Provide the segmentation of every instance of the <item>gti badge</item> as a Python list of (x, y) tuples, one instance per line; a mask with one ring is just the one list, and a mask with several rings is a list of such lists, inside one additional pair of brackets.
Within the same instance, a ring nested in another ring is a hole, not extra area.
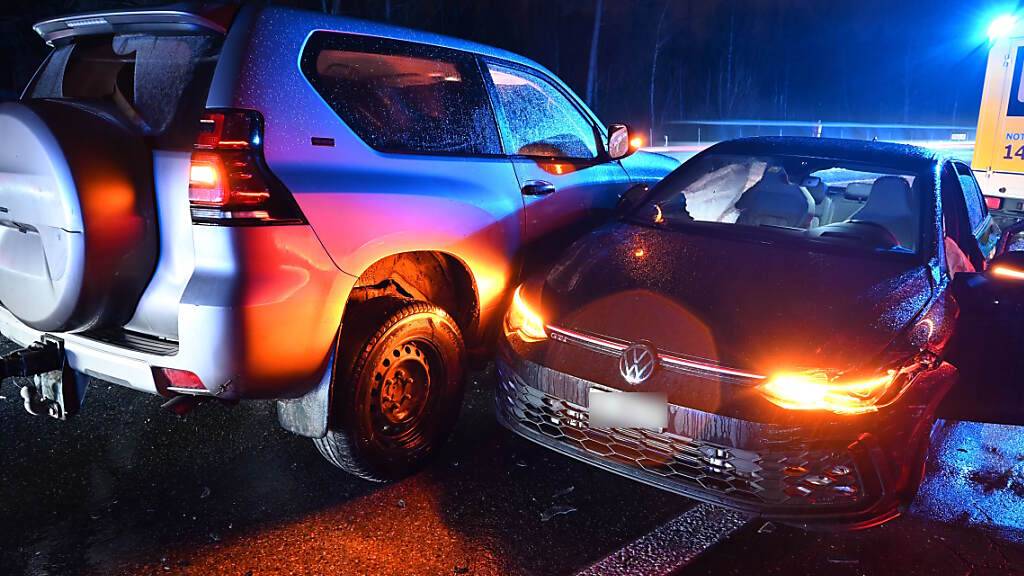
[(658, 363), (657, 353), (653, 346), (647, 343), (641, 342), (630, 346), (623, 351), (620, 357), (619, 365), (620, 373), (627, 383), (634, 385), (638, 385), (648, 380), (653, 374)]

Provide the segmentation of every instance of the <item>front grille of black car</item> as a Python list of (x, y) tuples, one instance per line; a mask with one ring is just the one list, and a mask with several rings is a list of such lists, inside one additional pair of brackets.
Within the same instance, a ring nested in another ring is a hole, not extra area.
[(761, 449), (741, 449), (672, 433), (632, 429), (596, 429), (589, 426), (587, 408), (528, 386), (509, 370), (500, 369), (497, 414), (506, 425), (529, 438), (574, 457), (677, 493), (707, 499), (759, 506), (850, 506), (865, 497), (852, 455), (844, 449), (816, 448), (797, 437), (784, 439), (775, 434), (764, 436)]

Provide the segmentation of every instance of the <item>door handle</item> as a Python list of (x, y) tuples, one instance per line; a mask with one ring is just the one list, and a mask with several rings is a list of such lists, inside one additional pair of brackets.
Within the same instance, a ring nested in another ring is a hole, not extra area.
[(522, 194), (526, 196), (543, 196), (551, 194), (556, 191), (555, 185), (550, 182), (542, 180), (527, 180), (522, 187)]

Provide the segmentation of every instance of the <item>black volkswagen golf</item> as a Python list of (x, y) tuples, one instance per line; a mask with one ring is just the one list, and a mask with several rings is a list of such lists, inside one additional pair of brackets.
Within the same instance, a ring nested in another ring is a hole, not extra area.
[[(933, 424), (970, 368), (980, 374), (958, 401), (959, 414), (1004, 421), (1020, 417), (1024, 403), (1003, 372), (982, 375), (988, 340), (1004, 347), (1024, 271), (1020, 252), (1011, 252), (989, 214), (968, 166), (909, 145), (794, 138), (756, 138), (721, 143), (694, 157), (649, 191), (626, 195), (622, 218), (580, 239), (549, 269), (518, 287), (506, 318), (498, 365), (497, 412), (503, 424), (526, 438), (583, 461), (674, 492), (778, 520), (810, 526), (868, 527), (895, 517), (917, 490)], [(977, 336), (960, 336), (969, 324)]]

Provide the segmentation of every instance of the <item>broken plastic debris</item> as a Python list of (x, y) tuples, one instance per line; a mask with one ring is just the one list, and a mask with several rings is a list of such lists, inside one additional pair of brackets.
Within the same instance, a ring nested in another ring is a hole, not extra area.
[(567, 515), (576, 511), (576, 508), (570, 506), (560, 505), (555, 505), (548, 508), (548, 509), (541, 513), (541, 521), (546, 522), (560, 515)]
[(565, 496), (573, 492), (575, 486), (571, 485), (566, 488), (554, 494), (552, 498), (557, 498)]
[(200, 495), (200, 499), (205, 499), (209, 497), (211, 493), (210, 487), (204, 486), (202, 490)]
[(403, 499), (399, 499), (397, 503), (398, 507), (401, 509), (405, 509), (406, 507), (406, 501)]

